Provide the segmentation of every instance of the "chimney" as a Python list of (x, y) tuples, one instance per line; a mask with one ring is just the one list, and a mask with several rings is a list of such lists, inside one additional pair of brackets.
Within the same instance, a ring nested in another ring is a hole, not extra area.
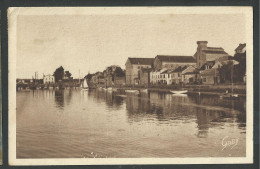
[(207, 48), (207, 43), (209, 42), (205, 41), (197, 41), (198, 47), (199, 48), (203, 49)]
[(206, 56), (203, 52), (204, 49), (207, 49), (207, 43), (209, 42), (205, 41), (197, 41), (198, 46), (197, 49), (196, 55), (197, 67), (200, 68), (205, 62), (206, 64)]

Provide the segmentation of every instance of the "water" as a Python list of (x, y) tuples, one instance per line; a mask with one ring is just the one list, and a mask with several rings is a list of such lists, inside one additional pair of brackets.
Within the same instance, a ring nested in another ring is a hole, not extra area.
[[(216, 96), (184, 96), (176, 96), (171, 94), (155, 92), (151, 92), (138, 95), (133, 94), (121, 95), (107, 91), (93, 90), (89, 91), (71, 90), (40, 90), (28, 92), (22, 91), (17, 92), (17, 158), (128, 158), (151, 157), (241, 157), (246, 156), (246, 104), (245, 99), (241, 98), (237, 100), (221, 99)], [(233, 139), (239, 140), (236, 145), (224, 147), (226, 142)]]

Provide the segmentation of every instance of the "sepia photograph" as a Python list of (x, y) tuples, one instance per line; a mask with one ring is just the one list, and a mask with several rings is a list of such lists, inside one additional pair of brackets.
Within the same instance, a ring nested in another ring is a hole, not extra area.
[[(1, 85), (0, 92), (0, 166), (2, 163), (2, 80), (1, 82), (2, 78), (2, 69), (0, 69), (0, 87)], [(1, 54), (1, 37), (2, 39), (1, 34), (1, 23), (0, 26), (0, 66), (1, 64), (2, 57)], [(0, 24), (1, 22), (1, 13), (0, 15)]]
[(220, 164), (253, 163), (253, 7), (59, 7), (13, 7), (8, 9), (9, 95), (9, 165), (84, 165), (117, 164)]

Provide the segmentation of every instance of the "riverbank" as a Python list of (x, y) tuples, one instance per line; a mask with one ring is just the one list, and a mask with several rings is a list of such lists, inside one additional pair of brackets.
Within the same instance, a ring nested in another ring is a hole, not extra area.
[[(240, 96), (246, 96), (246, 85), (244, 84), (235, 84), (233, 85), (227, 84), (223, 85), (184, 85), (181, 89), (186, 90), (187, 90), (189, 94), (195, 94), (214, 95), (222, 95), (226, 93), (232, 93), (237, 94)], [(128, 86), (123, 85), (119, 86), (116, 86), (111, 88), (115, 88), (121, 92), (123, 92), (126, 90), (138, 90), (147, 89), (150, 91), (165, 92), (169, 92), (172, 90), (180, 90), (180, 87), (181, 86), (173, 85), (169, 86), (163, 85), (151, 86), (153, 85), (147, 86), (149, 87), (134, 85), (136, 86)], [(75, 85), (75, 84), (71, 86), (65, 85), (51, 84), (53, 85), (46, 85), (38, 86), (34, 88), (29, 88), (33, 90), (38, 89), (64, 89), (79, 88), (79, 85)], [(90, 85), (90, 89), (94, 89), (98, 87), (91, 87)], [(17, 86), (17, 88), (22, 89)]]
[[(188, 90), (188, 93), (191, 94), (197, 94), (216, 95), (222, 95), (225, 93), (232, 93), (232, 89), (234, 94), (238, 94), (240, 96), (246, 96), (246, 85), (233, 85), (233, 90), (231, 85), (211, 85), (213, 86), (207, 85), (187, 85), (182, 87), (183, 90)], [(150, 91), (166, 92), (170, 92), (170, 90), (177, 90), (179, 89), (175, 86), (165, 86), (161, 87), (151, 86), (147, 88)], [(119, 89), (127, 90), (131, 89), (133, 90), (137, 90), (144, 89), (144, 87), (138, 86), (135, 86), (131, 87), (122, 87)]]

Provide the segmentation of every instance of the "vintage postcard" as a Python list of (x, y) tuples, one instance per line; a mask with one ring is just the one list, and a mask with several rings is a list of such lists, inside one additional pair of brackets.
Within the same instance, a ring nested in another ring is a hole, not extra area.
[(112, 164), (228, 164), (253, 162), (253, 11), (252, 7), (71, 7), (47, 7), (23, 8), (14, 7), (8, 9), (9, 79), (9, 165), (89, 165)]
[[(0, 87), (1, 85), (0, 90), (0, 164), (2, 164), (2, 69), (0, 69)], [(0, 26), (0, 68), (1, 66), (1, 62), (2, 58), (1, 53), (1, 23)], [(0, 24), (1, 22), (1, 13), (0, 15)]]

